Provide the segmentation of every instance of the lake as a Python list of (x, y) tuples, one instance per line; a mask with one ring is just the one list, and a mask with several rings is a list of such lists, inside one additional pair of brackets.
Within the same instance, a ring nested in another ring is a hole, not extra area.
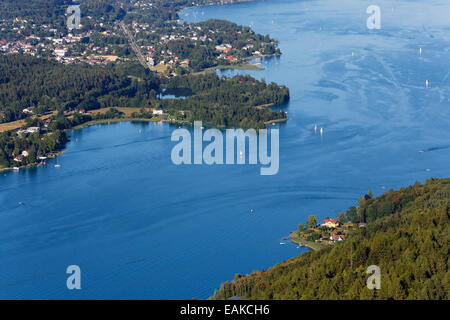
[[(321, 219), (338, 213), (357, 203), (357, 198), (372, 189), (375, 195), (433, 177), (450, 177), (450, 27), (448, 21), (450, 6), (449, 1), (378, 1), (381, 11), (381, 30), (368, 30), (366, 8), (373, 2), (360, 0), (334, 1), (270, 0), (230, 5), (190, 9), (181, 14), (186, 21), (199, 21), (211, 18), (226, 19), (245, 25), (252, 25), (256, 32), (270, 35), (280, 41), (282, 56), (261, 61), (265, 71), (226, 70), (217, 72), (227, 75), (242, 73), (287, 85), (291, 92), (291, 102), (281, 108), (288, 112), (289, 122), (270, 127), (280, 129), (280, 169), (277, 175), (261, 176), (256, 165), (212, 166), (203, 165), (177, 166), (171, 162), (171, 133), (177, 127), (155, 123), (120, 123), (97, 125), (73, 132), (64, 154), (41, 167), (0, 174), (0, 299), (175, 299), (208, 298), (225, 280), (232, 280), (235, 274), (266, 268), (305, 251), (290, 243), (279, 245), (282, 239), (314, 213)], [(68, 265), (80, 265), (83, 289), (70, 291), (66, 286)], [(314, 133), (314, 124), (324, 128), (323, 137)]]

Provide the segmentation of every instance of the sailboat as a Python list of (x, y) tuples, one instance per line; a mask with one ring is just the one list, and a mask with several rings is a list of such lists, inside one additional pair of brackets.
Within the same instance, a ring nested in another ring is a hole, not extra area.
[(419, 53), (421, 57), (422, 54), (422, 48), (420, 46)]
[(320, 135), (323, 136), (324, 130), (323, 128), (320, 128)]
[(428, 84), (429, 84), (427, 79), (426, 82), (426, 88), (428, 88)]
[(315, 124), (314, 130), (315, 134), (317, 134), (317, 130), (318, 130), (317, 124)]

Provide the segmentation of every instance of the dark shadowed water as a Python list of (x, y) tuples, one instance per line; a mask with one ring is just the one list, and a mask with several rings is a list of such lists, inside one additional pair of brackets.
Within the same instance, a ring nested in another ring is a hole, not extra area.
[[(223, 282), (233, 278), (235, 274), (265, 268), (301, 253), (293, 244), (280, 245), (281, 240), (311, 213), (319, 217), (334, 216), (357, 202), (357, 198), (371, 189), (376, 194), (429, 178), (450, 176), (450, 61), (449, 2), (445, 0), (429, 1), (376, 1), (381, 8), (382, 30), (368, 30), (366, 8), (373, 2), (356, 0), (342, 1), (326, 0), (312, 1), (270, 1), (191, 9), (181, 15), (187, 22), (213, 18), (228, 19), (240, 24), (251, 25), (256, 31), (279, 39), (282, 57), (261, 61), (266, 70), (247, 72), (256, 77), (285, 84), (291, 89), (291, 103), (284, 107), (290, 119), (287, 123), (271, 127), (280, 129), (280, 172), (273, 176), (259, 176), (259, 166), (174, 166), (170, 157), (172, 146), (170, 136), (174, 128), (166, 124), (121, 123), (95, 126), (71, 133), (71, 140), (62, 156), (42, 167), (0, 175), (0, 298), (63, 298), (145, 298), (154, 299), (207, 298)], [(80, 266), (82, 273), (82, 290), (70, 292), (66, 287), (66, 267), (74, 264)], [(326, 131), (323, 137), (314, 134), (315, 123)], [(223, 71), (229, 76), (237, 71)], [(57, 160), (62, 167), (54, 168)]]

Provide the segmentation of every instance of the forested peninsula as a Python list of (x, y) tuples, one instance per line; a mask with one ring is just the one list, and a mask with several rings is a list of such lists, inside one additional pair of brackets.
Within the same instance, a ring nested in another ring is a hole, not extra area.
[[(20, 127), (21, 131), (1, 130), (0, 137), (0, 169), (34, 162), (36, 158), (45, 156), (63, 146), (67, 138), (62, 131), (96, 119), (143, 119), (159, 121), (163, 120), (185, 122), (200, 120), (209, 125), (223, 127), (263, 128), (271, 120), (286, 120), (286, 114), (263, 106), (283, 103), (289, 100), (289, 90), (285, 87), (256, 80), (249, 76), (220, 77), (213, 73), (186, 76), (175, 81), (159, 77), (135, 63), (110, 64), (106, 66), (90, 66), (83, 64), (64, 65), (50, 60), (23, 55), (0, 55), (0, 113), (4, 121), (0, 128), (10, 126), (12, 121), (25, 119)], [(160, 92), (180, 89), (188, 95), (183, 98), (159, 99)], [(126, 116), (115, 108), (128, 108), (129, 106), (138, 111)], [(100, 114), (96, 110), (108, 110)], [(26, 151), (26, 156), (22, 155), (22, 151)]]
[(68, 141), (66, 130), (106, 120), (123, 121), (133, 120), (190, 123), (196, 120), (215, 127), (265, 128), (269, 123), (287, 120), (286, 112), (272, 110), (271, 106), (282, 105), (289, 101), (289, 89), (284, 86), (255, 79), (249, 76), (219, 77), (211, 68), (244, 68), (249, 58), (280, 54), (277, 41), (268, 35), (261, 35), (246, 27), (228, 21), (212, 20), (196, 23), (187, 23), (180, 20), (178, 13), (186, 7), (222, 3), (218, 1), (197, 0), (190, 2), (176, 0), (168, 1), (123, 1), (87, 0), (80, 4), (81, 16), (80, 28), (67, 29), (65, 11), (72, 1), (15, 1), (5, 0), (0, 6), (0, 169), (32, 165), (58, 153)]
[[(237, 275), (233, 281), (224, 283), (211, 299), (227, 299), (231, 298), (250, 299), (274, 299), (279, 300), (294, 299), (393, 299), (397, 300), (416, 299), (448, 300), (450, 292), (450, 272), (448, 268), (450, 199), (450, 179), (432, 179), (427, 180), (423, 185), (417, 182), (412, 186), (395, 191), (392, 190), (375, 198), (361, 197), (359, 206), (349, 209), (343, 219), (353, 219), (358, 225), (346, 234), (345, 241), (338, 241), (317, 251), (309, 251), (266, 270), (256, 271), (249, 275)], [(377, 265), (381, 271), (381, 289), (371, 290), (367, 287), (366, 282), (369, 276), (366, 272), (370, 265)]]

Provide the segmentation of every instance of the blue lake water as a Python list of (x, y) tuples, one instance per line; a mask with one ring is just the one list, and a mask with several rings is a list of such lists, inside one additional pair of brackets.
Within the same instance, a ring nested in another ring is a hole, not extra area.
[[(280, 240), (311, 214), (319, 217), (334, 216), (357, 202), (357, 198), (371, 189), (376, 194), (430, 178), (450, 176), (450, 31), (449, 20), (450, 4), (447, 0), (427, 1), (376, 1), (381, 8), (381, 30), (366, 29), (366, 8), (373, 2), (356, 0), (340, 1), (269, 0), (258, 2), (190, 9), (181, 15), (187, 22), (213, 18), (226, 19), (253, 27), (256, 31), (279, 39), (283, 56), (262, 61), (265, 71), (238, 71), (287, 85), (291, 91), (291, 102), (285, 107), (290, 121), (270, 128), (280, 128), (280, 170), (276, 176), (259, 176), (259, 166), (177, 166), (171, 163), (170, 153), (174, 144), (169, 140), (174, 127), (166, 124), (124, 123), (94, 126), (71, 133), (71, 140), (62, 156), (42, 167), (0, 175), (0, 298), (59, 299), (141, 298), (152, 299), (175, 299), (208, 298), (224, 281), (233, 279), (234, 275), (268, 267), (303, 252), (292, 244), (280, 245)], [(66, 287), (66, 267), (79, 264), (82, 274), (82, 290), (70, 292)], [(314, 134), (315, 123), (326, 130), (323, 138)], [(228, 76), (237, 71), (222, 71)]]

